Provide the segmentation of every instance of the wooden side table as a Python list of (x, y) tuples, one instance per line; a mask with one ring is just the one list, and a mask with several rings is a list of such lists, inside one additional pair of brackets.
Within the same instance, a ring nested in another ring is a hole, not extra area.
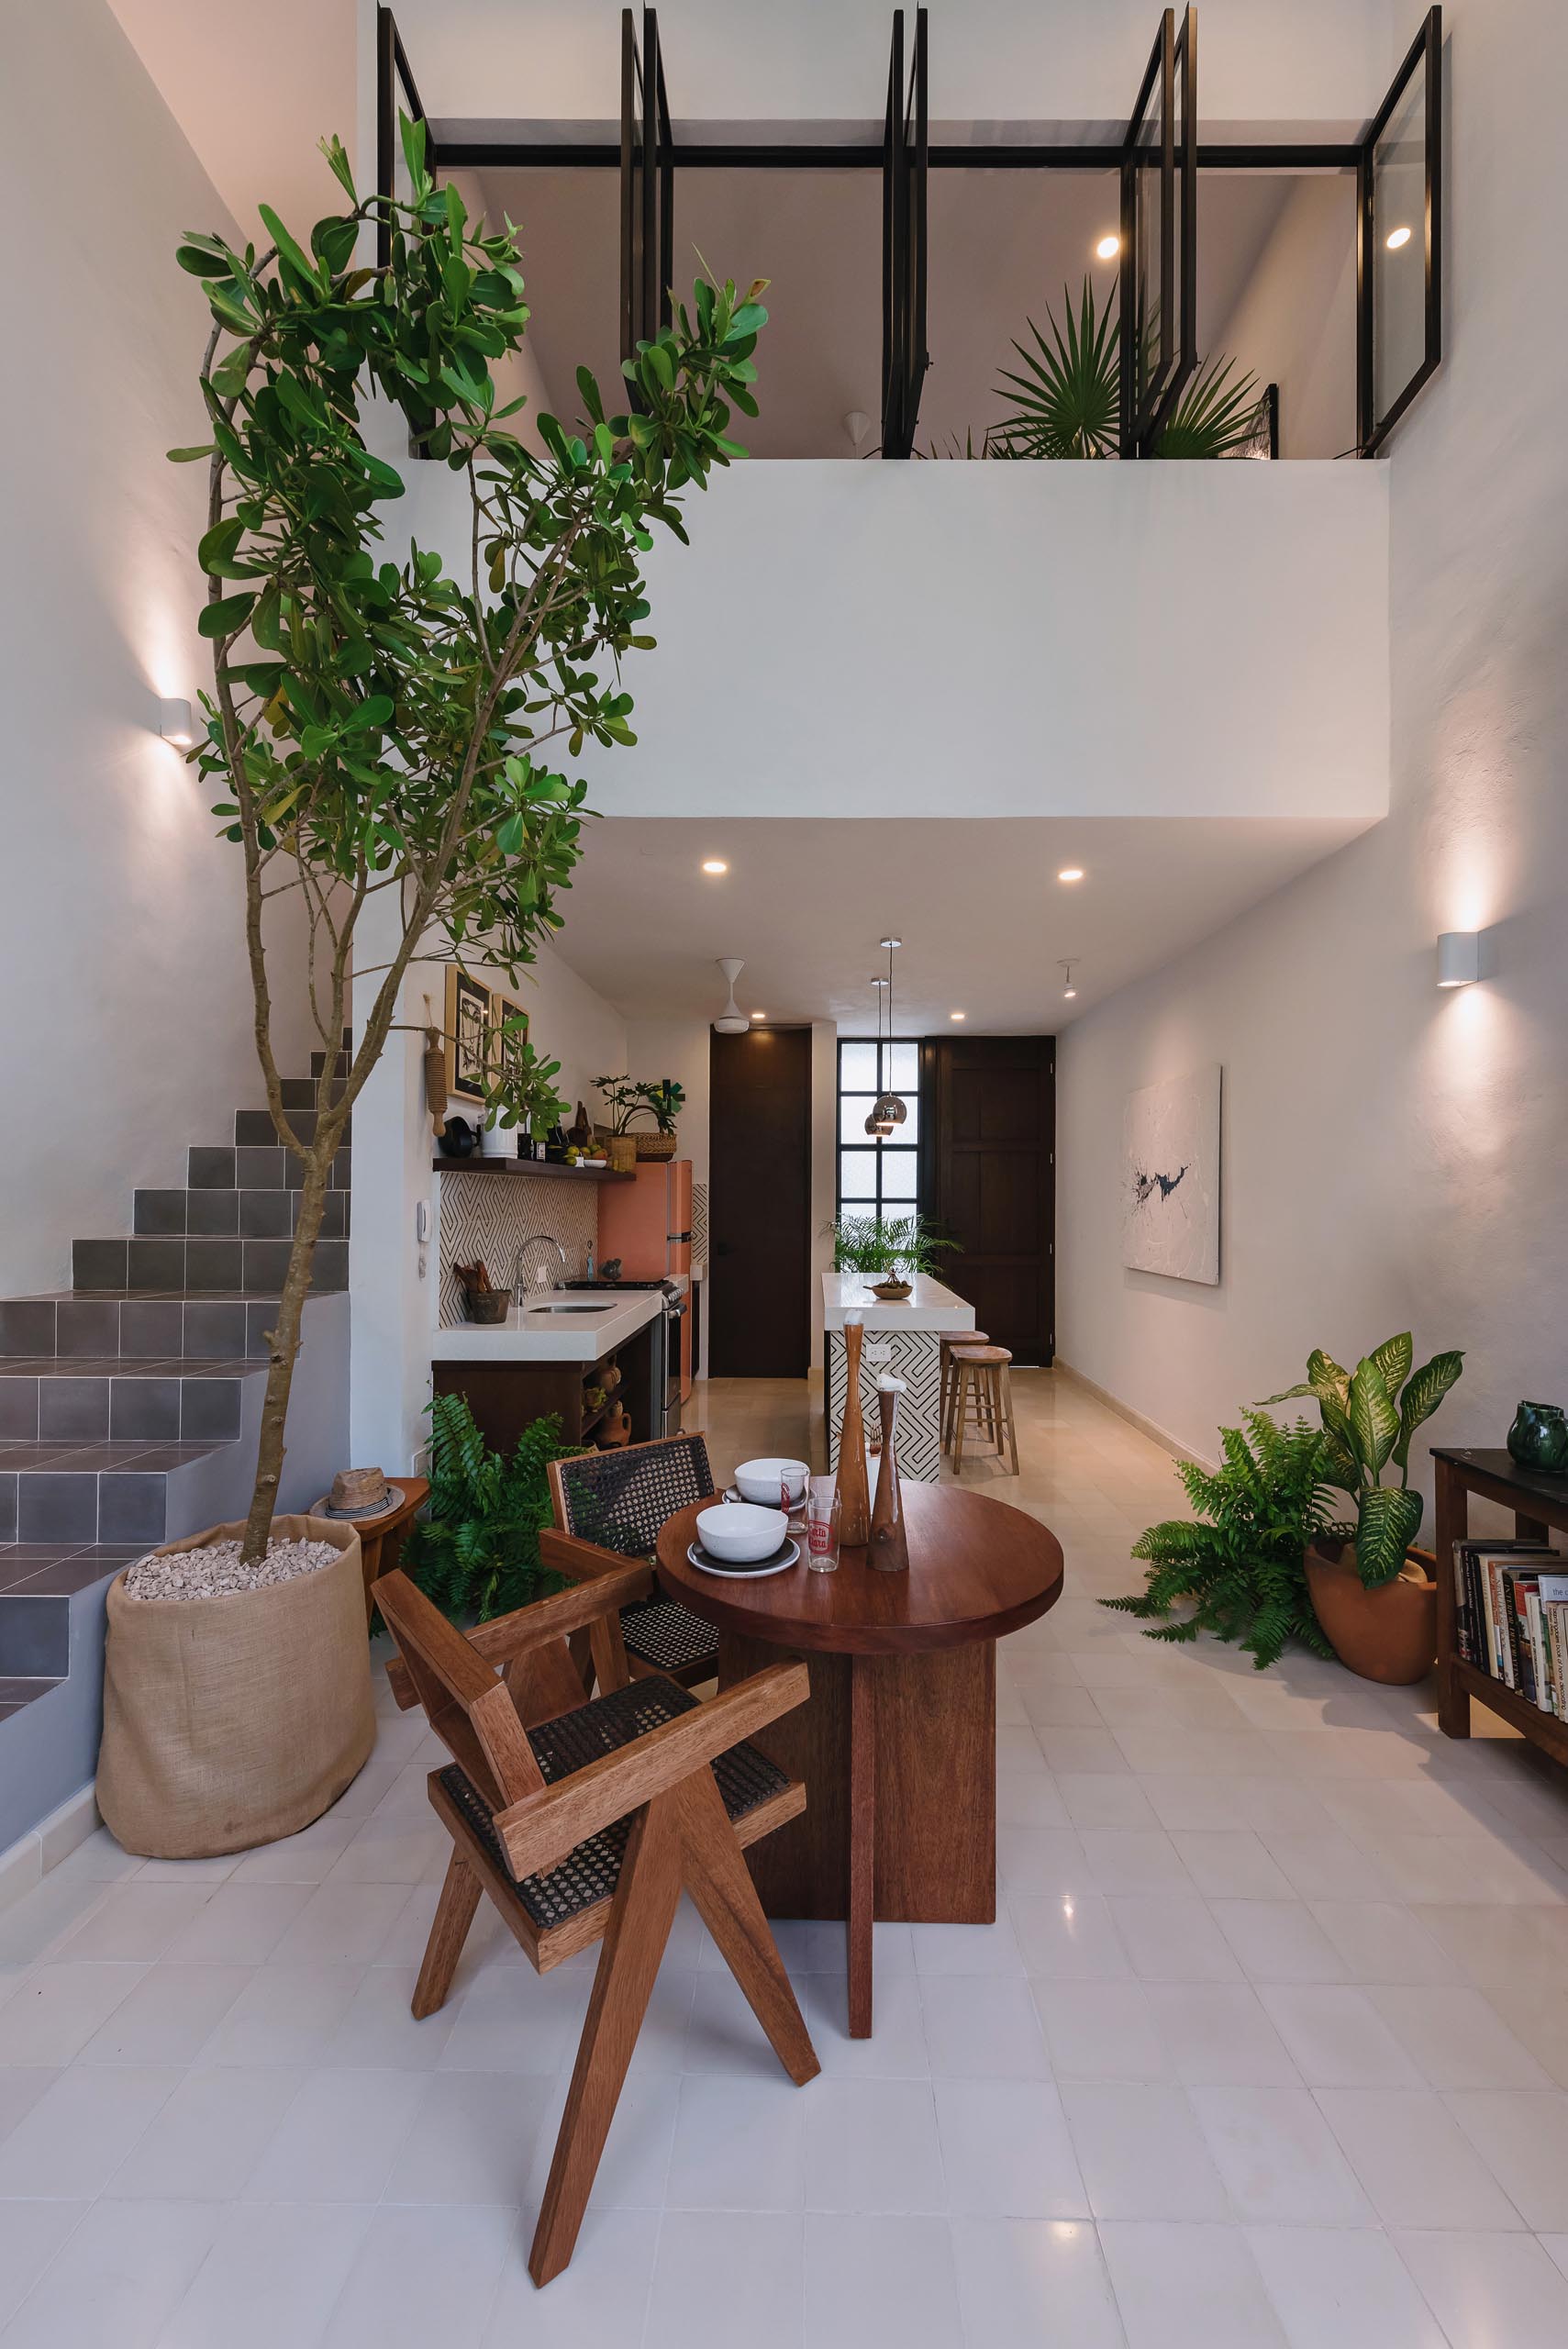
[[(408, 1527), (430, 1490), (428, 1478), (393, 1475), (385, 1481), (400, 1496), (395, 1505), (376, 1516), (352, 1520), (334, 1519), (336, 1524), (352, 1523), (360, 1537), (367, 1626), (367, 1631), (375, 1612), (372, 1587), (378, 1577), (396, 1566)], [(326, 1496), (313, 1505), (311, 1514), (326, 1515)]]
[(1480, 1700), (1556, 1761), (1568, 1764), (1568, 1722), (1537, 1707), (1524, 1695), (1459, 1655), (1456, 1633), (1457, 1598), (1454, 1575), (1454, 1544), (1467, 1537), (1469, 1498), (1473, 1494), (1512, 1512), (1518, 1538), (1544, 1542), (1550, 1528), (1568, 1535), (1568, 1479), (1521, 1467), (1505, 1449), (1431, 1448), (1436, 1466), (1435, 1547), (1437, 1584), (1439, 1726), (1448, 1737), (1463, 1738), (1471, 1734), (1471, 1698)]

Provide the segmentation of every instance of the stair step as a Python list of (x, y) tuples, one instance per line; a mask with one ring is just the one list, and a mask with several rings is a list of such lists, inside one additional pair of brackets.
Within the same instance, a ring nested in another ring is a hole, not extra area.
[(144, 1442), (54, 1443), (36, 1442), (0, 1444), (0, 1539), (29, 1544), (156, 1543), (210, 1520), (210, 1509), (203, 1516), (200, 1501), (211, 1484), (206, 1464), (236, 1449), (231, 1442), (149, 1444)]
[(0, 1301), (0, 1358), (88, 1357), (97, 1361), (115, 1358), (199, 1360), (222, 1363), (266, 1353), (266, 1333), (275, 1322), (278, 1299), (276, 1291), (238, 1295), (160, 1297), (122, 1292), (96, 1295), (64, 1292)]
[[(237, 1148), (278, 1146), (278, 1137), (269, 1111), (242, 1109), (236, 1112), (234, 1140)], [(315, 1137), (318, 1115), (313, 1108), (306, 1107), (289, 1113), (289, 1121), (302, 1142), (310, 1142)], [(351, 1138), (351, 1117), (344, 1125), (343, 1141), (346, 1147)]]
[(0, 1676), (0, 1722), (20, 1712), (24, 1706), (61, 1686), (63, 1676), (43, 1677), (29, 1675)]
[[(299, 1191), (283, 1186), (244, 1189), (138, 1189), (134, 1195), (132, 1237), (276, 1239), (291, 1237), (297, 1219)], [(324, 1202), (322, 1238), (338, 1239), (347, 1235), (350, 1193), (345, 1189), (333, 1189)]]
[[(72, 1287), (75, 1292), (128, 1292), (145, 1295), (179, 1296), (277, 1292), (286, 1274), (292, 1243), (286, 1239), (139, 1237), (114, 1240), (77, 1240), (72, 1246)], [(324, 1239), (317, 1243), (312, 1267), (311, 1288), (328, 1290), (345, 1286), (348, 1275), (348, 1241)]]
[(140, 1442), (145, 1443), (237, 1439), (240, 1429), (243, 1381), (265, 1375), (258, 1360), (195, 1364), (179, 1359), (58, 1357), (35, 1359), (0, 1357), (0, 1442)]
[[(281, 1080), (280, 1087), (283, 1105), (286, 1112), (313, 1110), (317, 1106), (317, 1076), (307, 1078), (287, 1078)], [(335, 1074), (340, 1077), (347, 1074), (346, 1064), (341, 1059)], [(334, 1087), (334, 1097), (340, 1091), (340, 1087)]]
[[(343, 1047), (335, 1057), (335, 1074), (340, 1076), (346, 1076), (349, 1070), (351, 1043), (351, 1032), (345, 1029), (343, 1039)], [(321, 1052), (316, 1052), (311, 1054), (310, 1063), (312, 1077), (318, 1076), (326, 1064), (327, 1054)]]
[[(191, 1145), (187, 1154), (187, 1184), (191, 1189), (230, 1191), (251, 1188), (299, 1188), (303, 1181), (303, 1164), (296, 1155), (278, 1144), (273, 1137), (268, 1145)], [(351, 1154), (347, 1144), (335, 1154), (330, 1176), (333, 1189), (350, 1188)]]

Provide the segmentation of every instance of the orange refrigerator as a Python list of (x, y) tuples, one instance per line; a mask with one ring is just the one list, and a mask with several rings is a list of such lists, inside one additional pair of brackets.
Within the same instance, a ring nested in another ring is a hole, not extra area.
[[(620, 1257), (622, 1275), (628, 1279), (679, 1278), (689, 1308), (692, 1221), (692, 1162), (678, 1159), (663, 1162), (639, 1162), (630, 1181), (606, 1181), (598, 1196), (598, 1264)], [(692, 1325), (690, 1309), (683, 1311), (681, 1328), (682, 1397), (688, 1396), (692, 1386)]]

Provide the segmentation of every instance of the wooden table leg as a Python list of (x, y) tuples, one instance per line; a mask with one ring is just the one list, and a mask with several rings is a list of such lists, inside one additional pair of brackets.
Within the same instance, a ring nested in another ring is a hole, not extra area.
[(848, 2026), (851, 2038), (870, 2038), (873, 2027), (873, 1962), (875, 1856), (876, 1756), (874, 1659), (856, 1654), (851, 1660), (850, 1759), (849, 1851), (847, 1920)]

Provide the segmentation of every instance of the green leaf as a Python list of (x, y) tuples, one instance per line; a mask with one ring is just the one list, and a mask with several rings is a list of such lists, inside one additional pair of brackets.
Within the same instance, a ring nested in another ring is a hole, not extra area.
[(228, 278), (232, 273), (233, 264), (229, 256), (199, 249), (189, 243), (183, 243), (177, 249), (176, 259), (179, 266), (193, 275), (206, 279)]
[(1440, 1404), (1462, 1375), (1463, 1355), (1460, 1351), (1437, 1354), (1411, 1376), (1401, 1399), (1399, 1433), (1392, 1456), (1400, 1468), (1407, 1467), (1411, 1440), (1417, 1428), (1437, 1409)]
[(1375, 1363), (1392, 1397), (1396, 1397), (1409, 1374), (1413, 1358), (1412, 1334), (1407, 1331), (1385, 1341), (1373, 1350), (1370, 1358)]
[(348, 157), (339, 137), (334, 134), (319, 142), (320, 150), (331, 170), (347, 195), (351, 205), (357, 206), (358, 198)]
[(209, 458), (213, 453), (213, 444), (209, 443), (205, 445), (176, 448), (166, 451), (166, 461), (178, 463), (185, 463)]
[(198, 545), (197, 561), (199, 568), (207, 573), (219, 573), (238, 547), (243, 533), (243, 524), (238, 518), (228, 517), (217, 523), (205, 533)]
[(198, 631), (204, 638), (214, 640), (232, 634), (244, 623), (258, 599), (252, 592), (212, 601), (203, 607), (198, 621)]
[(1387, 1463), (1399, 1432), (1400, 1418), (1375, 1362), (1370, 1356), (1362, 1358), (1351, 1380), (1349, 1418), (1354, 1450), (1369, 1478), (1374, 1481)]
[(319, 284), (318, 268), (293, 237), (273, 209), (264, 203), (257, 205), (259, 215), (277, 246), (280, 257), (290, 262), (307, 282)]
[(1376, 1486), (1362, 1496), (1356, 1535), (1356, 1562), (1362, 1584), (1373, 1588), (1396, 1577), (1404, 1564), (1407, 1549), (1419, 1527), (1423, 1506), (1420, 1493), (1396, 1486)]

